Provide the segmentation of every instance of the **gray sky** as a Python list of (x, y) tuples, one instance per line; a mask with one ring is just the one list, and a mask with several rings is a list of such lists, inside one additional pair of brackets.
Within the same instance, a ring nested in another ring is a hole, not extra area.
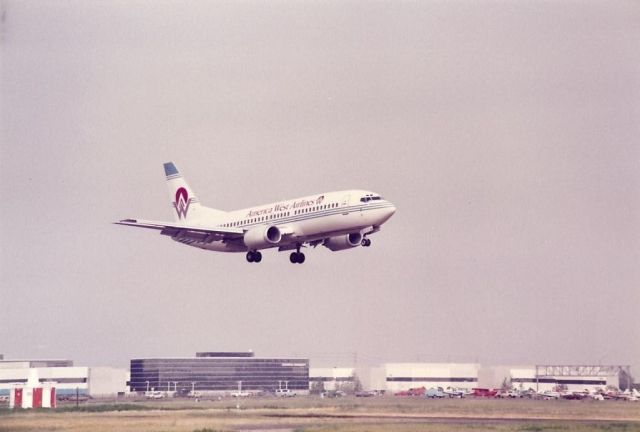
[[(66, 357), (80, 364), (125, 366), (133, 356), (191, 356), (195, 351), (253, 349), (258, 355), (309, 355), (316, 365), (346, 362), (357, 352), (359, 362), (408, 361), (479, 361), (483, 363), (631, 363), (640, 376), (640, 3), (636, 1), (356, 2), (170, 2), (2, 1), (1, 39), (0, 268), (0, 352), (9, 357)], [(247, 265), (243, 255), (207, 252), (177, 244), (155, 233), (110, 224), (125, 217), (172, 220), (161, 163), (171, 160), (181, 169), (206, 206), (232, 209), (325, 191), (355, 188), (375, 190), (396, 204), (398, 212), (373, 239), (373, 247), (333, 253), (324, 248), (309, 251), (304, 266), (291, 266), (287, 255), (267, 250), (261, 265)]]

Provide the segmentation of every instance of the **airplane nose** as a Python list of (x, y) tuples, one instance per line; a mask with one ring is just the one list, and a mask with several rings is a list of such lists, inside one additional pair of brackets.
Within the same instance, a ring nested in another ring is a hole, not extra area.
[(382, 223), (386, 222), (396, 211), (396, 207), (393, 205), (388, 206), (390, 207), (386, 207), (382, 209), (383, 213), (382, 214)]
[(387, 219), (388, 218), (392, 216), (396, 212), (396, 208), (394, 205), (390, 205), (392, 206), (386, 208), (385, 211)]

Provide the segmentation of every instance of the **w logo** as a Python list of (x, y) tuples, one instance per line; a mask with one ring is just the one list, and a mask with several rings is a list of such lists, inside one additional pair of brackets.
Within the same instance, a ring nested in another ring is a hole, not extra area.
[(186, 219), (189, 208), (190, 202), (191, 204), (191, 199), (189, 198), (187, 190), (183, 187), (180, 187), (176, 192), (175, 197), (175, 201), (173, 204), (179, 218), (180, 219)]

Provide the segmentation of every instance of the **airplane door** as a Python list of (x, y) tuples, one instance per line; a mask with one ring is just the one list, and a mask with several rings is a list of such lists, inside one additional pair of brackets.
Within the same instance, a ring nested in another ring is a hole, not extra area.
[(343, 207), (343, 215), (348, 215), (349, 213), (347, 208), (349, 204), (350, 199), (350, 195), (346, 195), (342, 198), (341, 207)]

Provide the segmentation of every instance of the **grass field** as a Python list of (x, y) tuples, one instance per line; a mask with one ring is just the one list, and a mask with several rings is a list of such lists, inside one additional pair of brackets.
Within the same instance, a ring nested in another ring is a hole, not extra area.
[(404, 432), (495, 431), (568, 431), (572, 432), (611, 431), (640, 431), (640, 403), (616, 401), (562, 401), (455, 399), (437, 400), (385, 397), (367, 399), (349, 398), (323, 400), (312, 396), (288, 399), (264, 398), (241, 400), (228, 399), (196, 402), (188, 400), (144, 401), (129, 403), (94, 403), (82, 405), (77, 410), (73, 404), (60, 406), (58, 410), (15, 411), (0, 408), (0, 432), (57, 431), (86, 432), (102, 432), (111, 431), (134, 432), (293, 431), (325, 432), (392, 431)]

